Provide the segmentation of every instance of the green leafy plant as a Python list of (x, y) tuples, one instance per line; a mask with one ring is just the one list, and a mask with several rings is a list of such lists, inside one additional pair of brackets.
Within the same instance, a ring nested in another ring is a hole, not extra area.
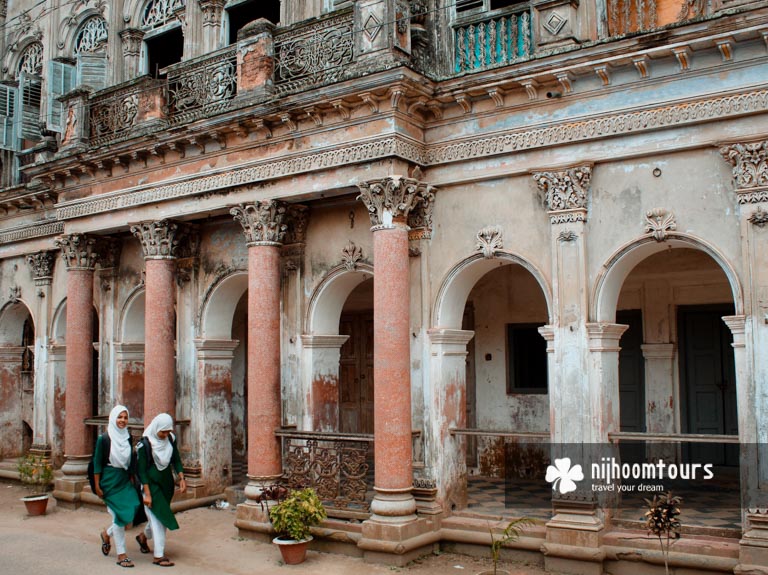
[(669, 569), (668, 562), (670, 546), (673, 541), (679, 539), (681, 524), (678, 518), (681, 514), (680, 505), (683, 499), (668, 492), (661, 495), (655, 495), (652, 500), (645, 499), (648, 509), (645, 514), (646, 523), (649, 533), (658, 537), (665, 564), (665, 573), (669, 575)]
[(526, 517), (521, 517), (508, 523), (499, 536), (495, 534), (493, 528), (489, 527), (490, 536), (492, 541), (491, 546), (491, 556), (493, 563), (493, 573), (496, 575), (502, 547), (507, 544), (518, 540), (525, 528), (534, 525), (533, 521)]
[(270, 518), (275, 529), (281, 536), (300, 541), (306, 539), (310, 536), (310, 527), (318, 524), (328, 516), (320, 499), (312, 488), (304, 489), (291, 491), (287, 497), (272, 507), (269, 511)]
[(42, 456), (31, 454), (27, 454), (19, 459), (17, 465), (17, 469), (20, 481), (31, 491), (46, 491), (54, 476), (52, 466), (48, 460)]

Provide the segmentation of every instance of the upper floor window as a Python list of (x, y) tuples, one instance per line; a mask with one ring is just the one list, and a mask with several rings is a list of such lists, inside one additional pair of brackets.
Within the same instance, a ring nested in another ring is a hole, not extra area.
[(18, 64), (17, 72), (19, 75), (24, 74), (41, 76), (43, 65), (43, 47), (41, 43), (37, 42), (33, 42), (25, 48), (20, 57)]
[(241, 1), (233, 0), (226, 5), (224, 22), (229, 45), (237, 43), (237, 34), (239, 30), (249, 23), (260, 18), (263, 18), (275, 24), (280, 21), (280, 0), (243, 0)]
[(518, 4), (526, 3), (528, 0), (456, 0), (455, 9), (457, 15), (462, 15), (469, 12), (495, 10)]
[(185, 6), (184, 0), (151, 0), (147, 5), (143, 15), (141, 25), (142, 29), (149, 30), (161, 27), (175, 18), (175, 11)]
[(105, 19), (100, 16), (94, 16), (87, 19), (78, 33), (75, 41), (74, 54), (102, 52), (106, 50), (107, 36), (107, 24)]

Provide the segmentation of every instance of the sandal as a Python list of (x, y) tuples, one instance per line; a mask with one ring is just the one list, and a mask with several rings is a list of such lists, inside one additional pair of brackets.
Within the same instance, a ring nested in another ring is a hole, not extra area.
[(171, 561), (166, 557), (160, 557), (162, 558), (157, 558), (153, 560), (153, 564), (158, 566), (165, 567), (170, 567), (175, 565), (175, 563)]
[(146, 535), (142, 534), (138, 534), (135, 538), (138, 544), (139, 544), (140, 550), (142, 554), (147, 554), (151, 551), (148, 545)]
[(106, 532), (103, 531), (99, 533), (101, 541), (101, 551), (104, 556), (108, 556), (110, 552), (111, 548), (110, 538)]
[(122, 567), (127, 568), (132, 568), (135, 566), (130, 558), (127, 557), (123, 559), (116, 562), (116, 564)]

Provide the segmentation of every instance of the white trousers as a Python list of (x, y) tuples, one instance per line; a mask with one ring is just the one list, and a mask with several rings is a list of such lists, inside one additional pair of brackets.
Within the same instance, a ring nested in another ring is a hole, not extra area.
[(120, 526), (115, 523), (116, 515), (111, 508), (107, 507), (109, 512), (112, 517), (113, 521), (112, 525), (107, 530), (107, 534), (114, 539), (115, 547), (118, 555), (125, 554), (126, 552), (126, 541), (125, 526)]
[(150, 508), (145, 505), (144, 507), (148, 520), (144, 530), (147, 539), (153, 539), (154, 543), (153, 556), (157, 559), (164, 557), (164, 551), (166, 540), (166, 527), (159, 521)]

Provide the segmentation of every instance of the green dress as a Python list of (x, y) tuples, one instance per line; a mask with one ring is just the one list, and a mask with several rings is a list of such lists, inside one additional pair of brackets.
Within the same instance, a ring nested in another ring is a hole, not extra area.
[(105, 459), (103, 452), (103, 436), (98, 436), (96, 443), (94, 457), (94, 474), (100, 474), (100, 480), (99, 485), (104, 495), (103, 499), (105, 503), (115, 514), (115, 523), (120, 526), (124, 526), (133, 522), (136, 510), (141, 503), (135, 489), (130, 480), (130, 471), (121, 468), (117, 468), (102, 463), (106, 458), (108, 462), (108, 453)]
[[(180, 456), (175, 440), (172, 443), (173, 451), (170, 464), (162, 471), (158, 470), (151, 455), (145, 447), (138, 448), (138, 473), (142, 484), (149, 485), (152, 502), (151, 510), (160, 522), (169, 530), (177, 530), (179, 526), (171, 509), (170, 504), (174, 494), (175, 484), (173, 473), (173, 468), (178, 473), (184, 472)], [(144, 437), (141, 442), (146, 446), (150, 444), (148, 438)]]

